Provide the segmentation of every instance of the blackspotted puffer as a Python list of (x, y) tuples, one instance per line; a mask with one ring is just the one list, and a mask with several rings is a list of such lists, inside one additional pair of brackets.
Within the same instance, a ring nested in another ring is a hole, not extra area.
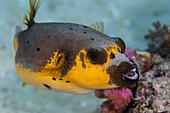
[(39, 88), (46, 90), (58, 91), (63, 92), (77, 94), (88, 94), (93, 92), (98, 89), (104, 89), (121, 87), (125, 87), (130, 85), (136, 83), (139, 77), (138, 71), (136, 65), (123, 54), (125, 51), (125, 45), (124, 41), (120, 38), (116, 37), (110, 37), (104, 34), (103, 33), (104, 27), (103, 22), (98, 22), (89, 26), (71, 23), (36, 23), (34, 20), (35, 15), (40, 5), (39, 1), (35, 0), (29, 0), (30, 4), (30, 8), (29, 15), (25, 15), (24, 22), (28, 27), (26, 30), (22, 31), (20, 27), (17, 27), (17, 32), (14, 38), (15, 60), (15, 65), (17, 72), (23, 81), (24, 81), (23, 86), (26, 84), (30, 84)]

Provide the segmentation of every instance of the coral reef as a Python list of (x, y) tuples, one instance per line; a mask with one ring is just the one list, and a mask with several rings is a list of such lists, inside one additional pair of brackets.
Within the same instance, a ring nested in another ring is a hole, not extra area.
[(146, 71), (150, 69), (152, 65), (151, 60), (152, 62), (151, 54), (149, 52), (143, 51), (136, 51), (136, 55), (137, 54), (135, 58), (134, 59), (135, 62), (138, 67), (139, 71), (142, 72)]
[(166, 57), (170, 58), (170, 27), (166, 26), (168, 25), (163, 25), (163, 27), (159, 21), (155, 22), (154, 21), (153, 25), (155, 28), (154, 32), (153, 30), (149, 30), (149, 34), (148, 34), (144, 37), (147, 39), (149, 39), (153, 42), (149, 44), (148, 47), (148, 51), (151, 53), (156, 53), (160, 55), (164, 58)]
[(161, 26), (160, 21), (153, 23), (154, 27), (155, 27), (155, 31), (150, 30), (148, 35), (144, 36), (146, 37), (144, 38), (151, 39), (152, 43), (148, 45), (148, 52), (144, 51), (136, 51), (136, 55), (133, 59), (137, 65), (140, 73), (141, 73), (141, 76), (138, 85), (137, 89), (133, 92), (134, 96), (133, 102), (130, 106), (127, 113), (166, 113), (170, 112), (170, 63), (170, 59), (169, 61), (170, 55), (170, 28), (166, 25)]
[[(139, 67), (139, 71), (141, 72), (141, 76), (139, 81), (138, 86), (135, 92), (133, 92), (134, 96), (133, 103), (128, 111), (128, 113), (166, 113), (170, 112), (170, 86), (169, 88), (170, 84), (170, 60), (161, 58), (161, 56), (155, 54), (151, 55), (148, 55), (151, 53), (143, 54), (142, 54), (143, 58), (149, 59), (147, 60), (150, 62), (143, 64), (139, 62), (144, 61), (140, 58), (135, 58), (138, 56), (138, 52), (137, 51), (137, 55), (134, 59), (136, 64), (141, 64), (143, 65), (138, 65)], [(141, 53), (146, 53), (147, 52), (143, 52)], [(144, 70), (143, 67), (146, 67)], [(147, 66), (148, 64), (148, 68), (147, 70)], [(150, 59), (147, 58), (151, 57), (150, 58)]]
[(135, 51), (130, 48), (126, 48), (125, 53), (124, 53), (128, 58), (134, 62), (134, 59), (136, 55), (137, 55)]
[(151, 80), (141, 81), (140, 80), (139, 85), (135, 93), (135, 96), (134, 101), (131, 107), (128, 111), (128, 113), (149, 113), (165, 113), (169, 111), (170, 111), (170, 90), (169, 85), (170, 87), (170, 81), (168, 77), (156, 77), (158, 78), (149, 79)]
[(128, 113), (159, 113), (157, 112), (161, 113), (170, 111), (170, 100), (169, 96), (170, 92), (169, 90), (170, 82), (167, 78), (168, 77), (158, 77), (160, 78), (155, 78), (151, 81), (150, 82), (148, 81), (143, 82), (141, 81), (140, 80), (139, 85), (135, 93), (134, 103), (128, 111)]
[(127, 88), (120, 88), (118, 89), (112, 89), (100, 90), (96, 91), (95, 95), (100, 98), (108, 98), (108, 100), (106, 101), (101, 105), (102, 109), (102, 113), (122, 113), (126, 108), (129, 104), (133, 98), (133, 95), (131, 90)]
[(149, 52), (143, 51), (135, 51), (129, 48), (128, 48), (124, 51), (126, 51), (125, 54), (128, 58), (134, 62), (136, 63), (134, 64), (136, 64), (138, 68), (140, 73), (145, 71), (149, 70), (152, 65), (151, 60), (152, 62), (151, 54)]

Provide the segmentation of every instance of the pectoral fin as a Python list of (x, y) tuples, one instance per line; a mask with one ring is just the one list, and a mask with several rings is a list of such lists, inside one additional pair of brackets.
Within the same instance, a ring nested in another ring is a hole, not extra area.
[(28, 84), (24, 82), (23, 82), (22, 85), (22, 87), (24, 87)]
[(65, 72), (67, 69), (67, 63), (64, 53), (62, 53), (58, 54), (58, 52), (54, 52), (55, 55), (52, 57), (51, 58), (45, 66), (46, 67), (36, 67), (36, 69), (40, 72), (44, 73), (45, 76), (49, 76), (58, 77), (64, 76), (62, 75), (66, 73)]

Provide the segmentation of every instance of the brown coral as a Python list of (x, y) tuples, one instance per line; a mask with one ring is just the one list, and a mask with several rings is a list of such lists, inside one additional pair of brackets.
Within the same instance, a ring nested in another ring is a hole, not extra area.
[(147, 39), (149, 39), (153, 42), (149, 44), (148, 47), (148, 51), (151, 53), (156, 53), (160, 55), (164, 58), (166, 57), (170, 58), (170, 27), (166, 26), (168, 25), (163, 25), (163, 27), (159, 21), (155, 22), (154, 21), (153, 25), (155, 28), (154, 32), (153, 30), (149, 30), (149, 34), (148, 34), (144, 37)]

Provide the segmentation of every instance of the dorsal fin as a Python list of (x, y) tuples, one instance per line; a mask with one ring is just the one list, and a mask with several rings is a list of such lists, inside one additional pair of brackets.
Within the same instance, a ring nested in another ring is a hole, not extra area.
[(104, 32), (104, 23), (101, 21), (95, 23), (91, 25), (90, 26), (90, 27), (102, 33)]
[(34, 23), (34, 18), (38, 9), (40, 6), (40, 1), (38, 0), (29, 0), (30, 10), (28, 13), (28, 17), (27, 14), (25, 14), (23, 23), (28, 26), (29, 29), (35, 22)]

